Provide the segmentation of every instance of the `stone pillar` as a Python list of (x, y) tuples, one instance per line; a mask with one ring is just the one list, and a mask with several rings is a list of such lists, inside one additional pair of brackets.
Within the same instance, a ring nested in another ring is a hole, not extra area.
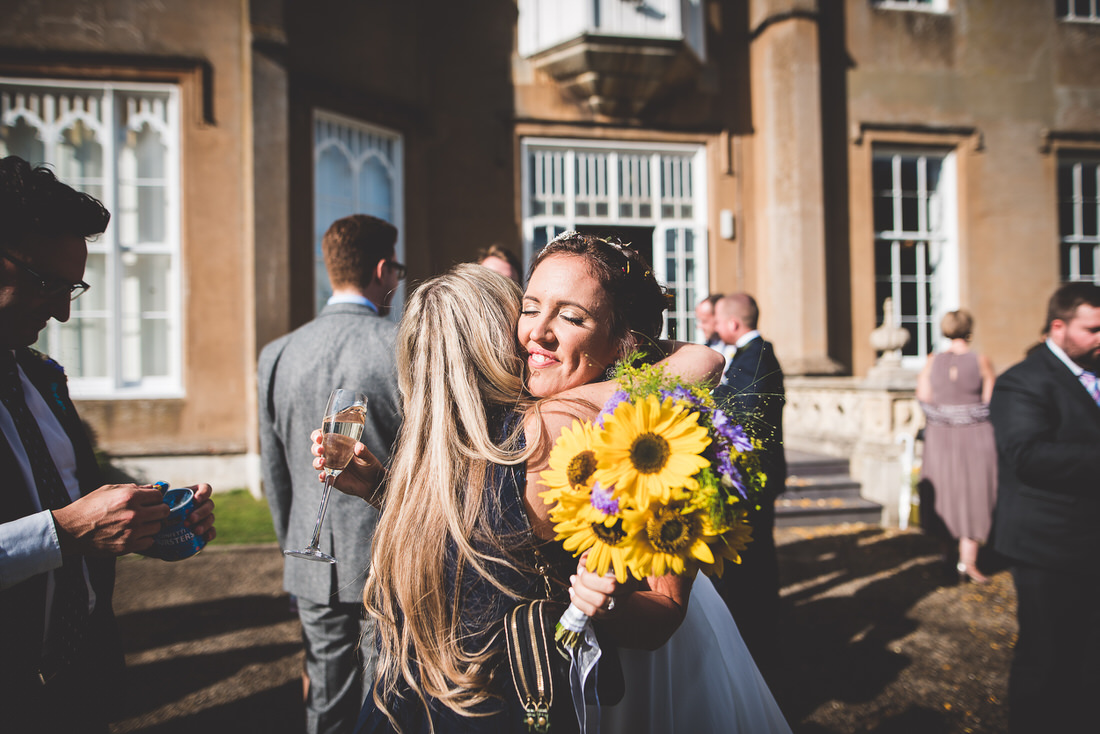
[(289, 331), (291, 326), (288, 292), (290, 287), (289, 164), (289, 110), (286, 35), (283, 25), (283, 0), (254, 0), (250, 3), (252, 44), (250, 60), (252, 73), (252, 146), (253, 170), (256, 302), (257, 325), (256, 346), (257, 353), (265, 344)]
[(817, 0), (750, 0), (750, 45), (753, 167), (752, 181), (756, 238), (756, 294), (762, 311), (762, 328), (775, 343), (786, 374), (837, 374), (841, 368), (828, 356), (821, 92)]
[(249, 3), (250, 21), (251, 116), (250, 120), (253, 210), (252, 215), (252, 236), (255, 330), (252, 347), (250, 391), (246, 397), (252, 417), (246, 459), (247, 480), (250, 491), (258, 497), (261, 493), (258, 428), (256, 423), (255, 380), (256, 358), (264, 345), (289, 331), (291, 323), (288, 293), (290, 289), (289, 156), (289, 108), (286, 36), (283, 17), (285, 0), (253, 0)]

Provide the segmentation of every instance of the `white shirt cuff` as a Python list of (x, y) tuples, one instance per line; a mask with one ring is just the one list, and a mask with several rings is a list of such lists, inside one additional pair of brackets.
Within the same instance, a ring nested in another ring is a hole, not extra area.
[(63, 559), (55, 525), (51, 513), (47, 510), (23, 517), (11, 522), (0, 524), (0, 589), (7, 589), (35, 575), (48, 572), (62, 566)]

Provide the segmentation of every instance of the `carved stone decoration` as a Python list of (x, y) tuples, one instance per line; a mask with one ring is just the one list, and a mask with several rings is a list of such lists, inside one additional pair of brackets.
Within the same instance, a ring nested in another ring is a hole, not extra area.
[(897, 323), (892, 305), (892, 298), (888, 297), (883, 302), (883, 323), (871, 332), (870, 342), (875, 351), (883, 353), (879, 356), (878, 363), (882, 364), (901, 365), (901, 351), (910, 339), (910, 332)]
[(916, 372), (902, 366), (902, 349), (910, 340), (910, 332), (898, 324), (893, 310), (891, 298), (885, 298), (883, 306), (884, 319), (882, 325), (872, 331), (869, 337), (870, 344), (876, 351), (881, 352), (874, 366), (870, 369), (864, 382), (865, 386), (874, 388), (912, 390), (915, 385)]

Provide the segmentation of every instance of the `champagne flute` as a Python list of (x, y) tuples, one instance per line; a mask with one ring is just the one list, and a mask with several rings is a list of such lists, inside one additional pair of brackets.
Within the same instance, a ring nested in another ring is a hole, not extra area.
[(307, 548), (299, 550), (284, 550), (284, 555), (335, 564), (335, 558), (319, 550), (318, 546), (322, 526), (332, 486), (336, 478), (352, 459), (354, 446), (361, 436), (365, 426), (367, 397), (361, 393), (351, 390), (337, 388), (332, 391), (325, 410), (322, 429), (325, 479), (312, 540)]

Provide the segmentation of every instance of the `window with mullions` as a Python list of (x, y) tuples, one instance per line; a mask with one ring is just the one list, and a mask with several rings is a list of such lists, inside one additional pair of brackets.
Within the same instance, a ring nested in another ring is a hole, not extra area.
[(903, 362), (914, 366), (934, 349), (938, 323), (943, 314), (957, 306), (957, 269), (954, 229), (954, 156), (940, 152), (876, 151), (873, 160), (876, 298), (877, 323), (882, 323), (884, 301), (890, 297), (896, 322), (910, 332), (910, 340), (903, 350)]
[(93, 288), (73, 303), (71, 319), (65, 325), (52, 320), (35, 347), (51, 354), (66, 367), (73, 396), (181, 395), (180, 237), (179, 124), (179, 91), (175, 85), (0, 78), (0, 156), (17, 155), (34, 164), (47, 163), (62, 181), (101, 200), (113, 216), (105, 233), (88, 244), (89, 254), (84, 278)]
[(1100, 157), (1087, 160), (1060, 159), (1058, 166), (1058, 197), (1060, 240), (1060, 275), (1063, 282), (1083, 280), (1100, 283), (1100, 176)]
[(525, 261), (529, 263), (534, 254), (558, 233), (575, 229), (602, 236), (620, 236), (624, 242), (630, 242), (651, 261), (656, 279), (669, 287), (673, 300), (666, 317), (666, 334), (690, 338), (695, 332), (694, 305), (708, 293), (708, 252), (706, 234), (703, 147), (696, 145), (676, 144), (661, 146), (641, 143), (530, 139), (523, 143)]
[(1100, 0), (1056, 0), (1056, 14), (1059, 19), (1072, 22), (1087, 22), (1100, 23)]

